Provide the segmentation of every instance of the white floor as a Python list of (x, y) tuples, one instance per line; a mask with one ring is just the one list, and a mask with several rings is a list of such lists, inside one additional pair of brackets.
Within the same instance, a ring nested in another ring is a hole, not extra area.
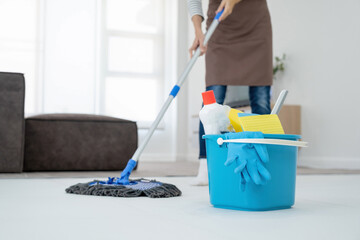
[(242, 240), (259, 239), (263, 240), (276, 239), (335, 239), (360, 240), (360, 175), (299, 175), (297, 181), (296, 203), (292, 209), (264, 212), (248, 212), (213, 208), (210, 204), (207, 187), (193, 187), (189, 185), (192, 177), (162, 178), (157, 178), (157, 180), (174, 184), (183, 191), (183, 196), (169, 199), (130, 198), (121, 198), (86, 196), (73, 195), (64, 193), (65, 188), (76, 183), (89, 181), (93, 179), (0, 179), (0, 240), (28, 239), (32, 240), (53, 239), (172, 239), (233, 239)]

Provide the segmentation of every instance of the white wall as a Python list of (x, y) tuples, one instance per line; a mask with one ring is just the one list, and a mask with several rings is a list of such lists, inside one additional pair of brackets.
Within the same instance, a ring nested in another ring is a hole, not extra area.
[[(188, 113), (189, 85), (187, 80), (183, 85), (176, 99), (177, 114), (176, 131), (175, 133), (176, 137), (176, 161), (183, 161), (188, 160), (189, 151), (188, 140), (188, 136), (189, 122), (187, 121)], [(177, 68), (176, 77), (180, 76), (186, 65), (189, 58), (188, 51), (187, 53), (188, 45), (188, 14), (187, 5), (186, 1), (179, 0), (178, 3), (178, 9), (177, 38)]]
[(310, 147), (301, 151), (299, 164), (307, 166), (331, 168), (360, 168), (360, 153), (357, 148), (360, 144), (360, 131), (358, 125), (360, 121), (360, 113), (357, 106), (360, 102), (359, 96), (360, 80), (359, 68), (360, 64), (360, 0), (332, 1), (319, 0), (315, 1), (297, 1), (273, 0), (269, 3), (273, 24), (274, 46), (274, 53), (279, 55), (283, 53), (287, 54), (285, 74), (275, 84), (275, 91), (285, 88), (290, 91), (286, 102), (290, 104), (300, 104), (302, 108), (302, 135), (304, 140), (310, 142)]
[[(274, 87), (274, 93), (276, 97), (281, 89), (288, 89), (289, 93), (286, 103), (291, 104), (298, 104), (302, 106), (302, 135), (304, 140), (310, 142), (310, 148), (300, 150), (299, 165), (324, 168), (360, 168), (360, 153), (357, 148), (360, 144), (360, 111), (358, 111), (360, 80), (359, 68), (360, 64), (360, 1), (356, 0), (336, 1), (298, 1), (272, 0), (268, 2), (272, 18), (274, 43), (274, 55), (280, 55), (284, 52), (287, 56), (285, 73), (276, 80)], [(189, 137), (188, 142), (190, 158), (195, 158), (198, 153), (196, 134), (192, 133), (197, 127), (192, 115), (197, 114), (200, 109), (201, 99), (200, 93), (204, 90), (204, 60), (202, 57), (198, 62), (189, 77), (188, 104)], [(193, 39), (193, 29), (189, 20), (189, 46)], [(208, 1), (203, 1), (205, 7)]]
[[(205, 89), (205, 59), (202, 55), (197, 61), (193, 69), (189, 75), (188, 80), (188, 114), (187, 119), (189, 123), (188, 126), (188, 143), (187, 141), (188, 149), (188, 159), (191, 160), (196, 161), (198, 157), (199, 152), (198, 135), (199, 121), (197, 117), (195, 117), (199, 112), (201, 108), (202, 100), (201, 94)], [(188, 15), (188, 49), (193, 42), (194, 38), (194, 29), (192, 23)], [(206, 16), (208, 5), (209, 0), (203, 0), (203, 11)], [(205, 32), (205, 20), (202, 25)]]

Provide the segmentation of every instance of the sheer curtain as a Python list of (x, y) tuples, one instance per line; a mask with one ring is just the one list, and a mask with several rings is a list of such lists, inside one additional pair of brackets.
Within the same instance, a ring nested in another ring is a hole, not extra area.
[(60, 0), (0, 0), (0, 71), (20, 72), (25, 73), (26, 83), (26, 114), (45, 113), (95, 113), (109, 115), (132, 120), (149, 122), (154, 119), (164, 99), (164, 85), (165, 13), (165, 0)]
[(39, 8), (39, 1), (35, 0), (0, 0), (0, 71), (7, 72), (20, 72), (25, 74), (26, 82), (26, 103), (25, 107), (26, 112), (32, 112), (36, 111), (37, 105), (37, 87), (38, 74), (37, 70), (39, 64), (38, 59), (39, 53), (38, 26), (39, 20), (38, 16)]

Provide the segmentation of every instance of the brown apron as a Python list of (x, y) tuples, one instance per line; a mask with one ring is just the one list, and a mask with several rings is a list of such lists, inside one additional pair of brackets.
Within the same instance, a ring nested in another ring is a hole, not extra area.
[[(272, 85), (272, 33), (271, 22), (266, 0), (243, 0), (234, 7), (232, 14), (219, 24), (208, 44), (207, 52), (205, 57), (206, 61), (206, 86), (217, 85), (236, 85), (259, 86)], [(210, 0), (208, 13), (207, 26), (208, 28), (215, 16), (215, 12), (222, 0)]]

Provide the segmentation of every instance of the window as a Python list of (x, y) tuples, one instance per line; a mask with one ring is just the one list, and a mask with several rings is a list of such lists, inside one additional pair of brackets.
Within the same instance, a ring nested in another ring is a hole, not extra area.
[(121, 0), (106, 0), (103, 4), (103, 33), (102, 46), (103, 60), (101, 69), (100, 80), (102, 87), (100, 93), (101, 105), (101, 112), (107, 115), (144, 122), (153, 121), (156, 116), (163, 101), (163, 75), (164, 49), (163, 45), (164, 37), (164, 0), (133, 0), (129, 1)]

